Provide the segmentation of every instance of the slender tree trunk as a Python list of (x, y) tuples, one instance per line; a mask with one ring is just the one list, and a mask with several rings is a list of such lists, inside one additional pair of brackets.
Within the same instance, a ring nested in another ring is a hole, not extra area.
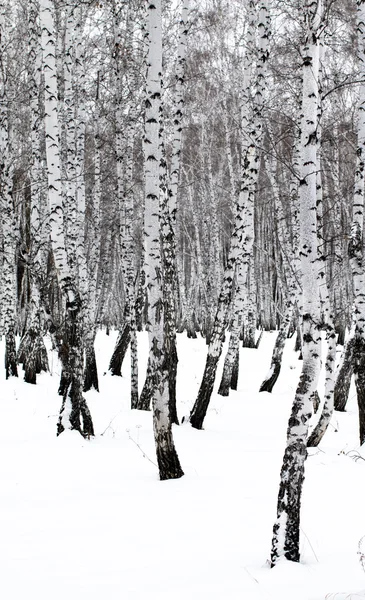
[(274, 524), (271, 557), (271, 563), (273, 567), (281, 556), (295, 562), (299, 561), (300, 510), (305, 461), (307, 456), (307, 440), (309, 421), (312, 414), (311, 397), (316, 388), (320, 370), (320, 312), (317, 269), (316, 177), (317, 156), (318, 76), (319, 48), (318, 29), (321, 23), (321, 4), (315, 5), (308, 0), (303, 6), (304, 28), (305, 40), (302, 53), (303, 59), (302, 129), (301, 134), (302, 160), (301, 178), (299, 189), (301, 232), (301, 257), (303, 289), (302, 303), (303, 319), (303, 366), (288, 425), (286, 447), (281, 472), (277, 508), (277, 518)]
[(42, 184), (44, 184), (42, 170), (41, 145), (41, 115), (39, 93), (41, 86), (41, 57), (40, 30), (37, 24), (38, 11), (35, 2), (31, 0), (29, 4), (28, 22), (29, 26), (29, 96), (31, 112), (31, 141), (32, 159), (30, 173), (31, 184), (30, 189), (31, 196), (30, 219), (30, 251), (27, 257), (27, 266), (29, 274), (31, 292), (30, 296), (29, 309), (26, 328), (19, 345), (18, 354), (18, 362), (23, 364), (24, 372), (24, 380), (28, 383), (36, 384), (36, 375), (42, 371), (48, 371), (48, 358), (42, 335), (41, 303), (40, 288), (45, 266), (42, 262), (42, 247), (46, 245), (46, 231), (41, 219), (42, 212)]
[(355, 323), (353, 325), (343, 348), (339, 364), (336, 370), (334, 393), (334, 409), (340, 412), (344, 412), (347, 404), (353, 371), (353, 360), (355, 340)]
[(147, 75), (147, 90), (145, 124), (145, 220), (147, 267), (146, 268), (148, 299), (148, 329), (150, 354), (149, 355), (150, 367), (154, 380), (152, 404), (153, 408), (153, 422), (156, 450), (160, 479), (180, 478), (183, 474), (173, 441), (171, 420), (169, 406), (168, 373), (169, 366), (168, 362), (169, 350), (166, 345), (170, 339), (165, 338), (163, 290), (161, 278), (161, 251), (159, 230), (160, 186), (159, 180), (161, 153), (160, 126), (162, 59), (162, 31), (161, 0), (157, 0), (152, 4), (147, 1), (147, 33), (148, 38)]
[(15, 293), (16, 249), (16, 219), (14, 207), (13, 190), (14, 159), (12, 145), (12, 128), (11, 99), (9, 61), (7, 47), (9, 42), (8, 29), (8, 18), (5, 3), (0, 6), (0, 51), (1, 61), (0, 86), (0, 193), (3, 241), (3, 264), (2, 269), (3, 291), (2, 297), (4, 320), (5, 344), (5, 367), (6, 379), (12, 376), (18, 377), (15, 335), (16, 299)]
[[(56, 71), (55, 40), (55, 31), (53, 11), (53, 4), (48, 0), (40, 0), (40, 11), (42, 34), (43, 67), (45, 86), (45, 116), (46, 148), (48, 179), (48, 195), (50, 214), (50, 235), (54, 259), (60, 286), (65, 298), (66, 304), (65, 334), (63, 339), (64, 353), (67, 358), (68, 375), (65, 382), (61, 382), (63, 389), (63, 402), (61, 408), (57, 431), (58, 435), (68, 428), (78, 430), (85, 438), (94, 435), (92, 420), (85, 400), (82, 395), (83, 385), (83, 329), (84, 321), (82, 311), (82, 302), (85, 298), (83, 293), (81, 298), (75, 282), (74, 268), (70, 269), (65, 245), (63, 202), (61, 182), (61, 168), (59, 148), (60, 144), (60, 132), (58, 114), (58, 95)], [(79, 278), (82, 282), (82, 272)], [(73, 203), (77, 202), (75, 196)]]
[(293, 312), (293, 306), (291, 302), (288, 302), (284, 315), (275, 343), (272, 356), (270, 369), (259, 389), (260, 393), (265, 391), (271, 393), (280, 373), (283, 353)]
[[(359, 430), (360, 444), (365, 443), (365, 315), (365, 261), (363, 245), (364, 207), (365, 144), (365, 84), (361, 83), (358, 113), (357, 145), (355, 182), (353, 202), (353, 217), (348, 252), (353, 278), (355, 335), (353, 350), (353, 365), (359, 413)], [(365, 0), (357, 0), (357, 21), (359, 69), (362, 82), (365, 76)]]
[(99, 391), (99, 386), (97, 366), (95, 351), (94, 347), (95, 337), (95, 331), (90, 330), (85, 333), (85, 358), (84, 381), (83, 392), (88, 391), (92, 389)]
[(109, 364), (109, 370), (112, 376), (122, 376), (121, 370), (122, 364), (130, 342), (130, 337), (131, 335), (129, 323), (126, 320), (119, 334), (114, 351)]

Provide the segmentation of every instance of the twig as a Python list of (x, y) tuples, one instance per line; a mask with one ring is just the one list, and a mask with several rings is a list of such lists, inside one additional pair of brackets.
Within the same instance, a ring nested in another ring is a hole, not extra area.
[(126, 432), (128, 433), (128, 437), (137, 447), (141, 452), (144, 458), (148, 458), (146, 459), (153, 464), (157, 469), (158, 467), (158, 465), (151, 459), (147, 455), (143, 450), (139, 444), (134, 440), (130, 434), (130, 430), (127, 429)]

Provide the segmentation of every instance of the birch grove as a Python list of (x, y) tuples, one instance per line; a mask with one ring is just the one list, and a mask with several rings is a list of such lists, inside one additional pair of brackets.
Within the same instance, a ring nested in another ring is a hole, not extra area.
[[(134, 418), (153, 427), (157, 464), (128, 432), (128, 437), (153, 464), (161, 480), (179, 479), (185, 474), (174, 442), (190, 436), (203, 448), (207, 434), (190, 430), (211, 429), (210, 415), (231, 414), (233, 404), (261, 402), (264, 407), (281, 401), (281, 390), (293, 383), (288, 370), (300, 369), (287, 429), (269, 563), (274, 567), (282, 557), (297, 563), (300, 559), (301, 505), (308, 448), (323, 445), (340, 412), (345, 412), (357, 393), (360, 447), (365, 442), (365, 279), (363, 246), (365, 111), (365, 0), (332, 1), (212, 0), (78, 2), (74, 0), (0, 0), (0, 333), (4, 339), (6, 384), (36, 385), (60, 374), (57, 435), (72, 429), (87, 440), (102, 434), (91, 414), (103, 414), (105, 390), (110, 381), (122, 416), (131, 409)], [(196, 347), (207, 349), (199, 376), (189, 370), (179, 354), (184, 339), (194, 353)], [(247, 395), (247, 356), (258, 364), (257, 397)], [(105, 335), (115, 346), (110, 356), (101, 355), (99, 340)]]

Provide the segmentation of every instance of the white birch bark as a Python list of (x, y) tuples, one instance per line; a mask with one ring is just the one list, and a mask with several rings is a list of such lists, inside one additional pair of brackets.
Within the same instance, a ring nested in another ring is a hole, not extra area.
[[(56, 270), (60, 287), (66, 298), (66, 316), (64, 339), (61, 351), (61, 357), (64, 368), (60, 386), (63, 398), (58, 425), (58, 435), (67, 428), (76, 429), (87, 438), (94, 435), (91, 416), (85, 400), (82, 395), (83, 383), (83, 348), (82, 344), (83, 326), (82, 302), (75, 277), (72, 273), (68, 262), (65, 243), (63, 202), (61, 182), (60, 133), (58, 110), (58, 92), (55, 47), (56, 49), (53, 5), (50, 0), (40, 0), (40, 14), (42, 34), (42, 42), (43, 68), (45, 87), (45, 121), (48, 188), (48, 196), (50, 215), (50, 235)], [(75, 197), (72, 203), (77, 203)]]
[(325, 252), (325, 245), (323, 211), (322, 158), (321, 137), (322, 127), (321, 129), (322, 106), (321, 100), (324, 56), (324, 47), (322, 43), (320, 47), (318, 80), (319, 84), (318, 117), (318, 124), (317, 129), (319, 145), (317, 156), (317, 224), (318, 246), (317, 252), (318, 260), (318, 280), (322, 320), (326, 334), (327, 348), (327, 352), (325, 364), (325, 389), (323, 401), (320, 406), (318, 411), (320, 414), (317, 422), (308, 439), (307, 447), (317, 446), (323, 437), (330, 423), (333, 414), (334, 408), (335, 365), (336, 361), (336, 335), (334, 327), (334, 320), (331, 303), (327, 272), (328, 267)]
[(322, 4), (305, 1), (303, 7), (304, 43), (302, 49), (302, 76), (301, 163), (301, 177), (299, 191), (301, 230), (300, 235), (301, 263), (303, 276), (302, 307), (303, 331), (303, 366), (288, 425), (286, 447), (282, 466), (277, 508), (277, 518), (274, 524), (271, 557), (273, 567), (281, 556), (298, 563), (300, 556), (299, 547), (301, 494), (304, 477), (304, 466), (307, 455), (307, 441), (309, 421), (312, 413), (311, 396), (316, 389), (320, 370), (320, 311), (318, 286), (316, 200), (317, 142), (319, 41), (318, 37), (321, 24)]
[(148, 297), (148, 330), (150, 351), (149, 358), (150, 366), (154, 380), (153, 401), (153, 424), (158, 464), (161, 479), (180, 478), (183, 474), (174, 445), (169, 410), (168, 377), (168, 367), (165, 354), (164, 323), (160, 236), (159, 212), (160, 204), (160, 184), (159, 180), (161, 153), (161, 146), (159, 137), (160, 127), (162, 63), (162, 29), (161, 0), (157, 0), (152, 4), (147, 1), (147, 26), (148, 42), (146, 97), (145, 132), (144, 146), (145, 152), (145, 224), (146, 246), (146, 270)]
[[(364, 185), (365, 163), (365, 84), (361, 82), (358, 112), (356, 166), (352, 222), (348, 252), (353, 277), (354, 311), (355, 333), (353, 363), (359, 412), (359, 426), (360, 444), (365, 443), (365, 393), (364, 389), (365, 379), (365, 272), (363, 240), (364, 210)], [(358, 57), (359, 61), (360, 79), (364, 82), (365, 74), (365, 0), (357, 0)]]
[(183, 0), (181, 10), (179, 28), (179, 35), (177, 57), (175, 72), (175, 88), (173, 96), (173, 138), (169, 188), (169, 205), (171, 220), (171, 225), (175, 234), (177, 206), (177, 198), (180, 170), (182, 139), (182, 122), (184, 103), (184, 83), (186, 54), (187, 40), (189, 20), (190, 0)]
[(9, 35), (8, 27), (9, 23), (9, 6), (7, 2), (0, 2), (0, 9), (0, 131), (0, 178), (3, 248), (2, 279), (3, 283), (2, 298), (4, 321), (5, 343), (5, 366), (6, 378), (13, 376), (18, 376), (17, 370), (15, 337), (16, 315), (16, 216), (14, 208), (13, 191), (14, 157), (13, 153), (11, 123), (12, 123), (11, 104), (11, 84), (9, 77), (8, 53)]
[(63, 217), (63, 202), (61, 184), (61, 165), (60, 161), (58, 104), (56, 60), (55, 53), (54, 22), (51, 0), (40, 0), (40, 11), (42, 35), (43, 68), (45, 84), (45, 122), (47, 159), (48, 193), (50, 216), (50, 236), (55, 263), (60, 285), (66, 296), (71, 307), (77, 304), (75, 292), (72, 288), (72, 282), (66, 253)]
[(24, 380), (35, 385), (37, 373), (48, 370), (48, 358), (42, 335), (42, 325), (40, 289), (44, 282), (44, 273), (46, 269), (44, 258), (47, 236), (45, 216), (42, 210), (44, 203), (44, 194), (43, 190), (45, 183), (43, 175), (41, 146), (42, 142), (40, 94), (41, 84), (41, 57), (40, 30), (38, 20), (39, 11), (36, 0), (30, 0), (28, 8), (29, 53), (28, 58), (29, 93), (31, 140), (30, 146), (31, 154), (30, 181), (30, 247), (27, 255), (24, 259), (29, 273), (30, 293), (26, 328), (19, 345), (18, 354), (18, 362), (23, 363), (24, 373)]

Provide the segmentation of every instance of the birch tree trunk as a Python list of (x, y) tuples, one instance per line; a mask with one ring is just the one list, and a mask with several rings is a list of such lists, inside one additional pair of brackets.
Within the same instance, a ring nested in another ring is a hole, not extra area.
[[(57, 431), (58, 435), (68, 428), (78, 430), (85, 438), (94, 435), (92, 419), (85, 400), (82, 395), (83, 385), (83, 309), (82, 302), (75, 278), (69, 266), (65, 244), (63, 202), (61, 185), (60, 134), (57, 98), (58, 100), (56, 61), (55, 50), (56, 46), (53, 7), (51, 0), (40, 0), (40, 12), (42, 35), (43, 70), (45, 85), (45, 120), (48, 187), (48, 196), (50, 216), (50, 235), (54, 259), (60, 286), (66, 301), (66, 311), (65, 332), (60, 357), (68, 371), (63, 390), (63, 402), (61, 408)], [(73, 203), (77, 202), (75, 196)]]
[(301, 230), (301, 261), (303, 277), (302, 309), (303, 331), (303, 366), (288, 425), (286, 447), (281, 471), (277, 510), (277, 518), (274, 524), (271, 555), (271, 566), (275, 565), (280, 557), (297, 562), (300, 558), (299, 548), (301, 495), (304, 478), (304, 467), (307, 454), (307, 441), (309, 420), (312, 414), (311, 396), (316, 389), (320, 370), (320, 310), (318, 289), (316, 199), (318, 91), (319, 31), (321, 24), (321, 3), (314, 3), (306, 0), (303, 5), (304, 34), (305, 38), (302, 53), (303, 66), (302, 71), (303, 82), (302, 87), (301, 154), (302, 164), (299, 191)]
[(152, 4), (147, 1), (147, 28), (148, 42), (145, 129), (145, 222), (146, 244), (146, 269), (148, 300), (148, 312), (149, 362), (154, 382), (152, 403), (153, 407), (153, 424), (160, 479), (170, 479), (182, 477), (183, 473), (174, 445), (169, 407), (168, 372), (169, 367), (168, 363), (169, 349), (165, 347), (169, 340), (164, 335), (164, 312), (159, 213), (161, 192), (159, 179), (161, 154), (160, 129), (162, 62), (162, 29), (161, 0), (157, 0)]
[[(318, 278), (322, 318), (326, 334), (327, 348), (327, 354), (325, 364), (325, 388), (323, 406), (319, 405), (321, 409), (319, 418), (317, 423), (310, 435), (307, 444), (308, 447), (317, 446), (323, 437), (330, 423), (334, 409), (334, 394), (335, 374), (336, 352), (336, 335), (334, 325), (334, 320), (331, 303), (329, 287), (327, 281), (327, 263), (325, 253), (324, 222), (323, 221), (323, 189), (322, 180), (321, 157), (322, 153), (320, 149), (317, 158), (317, 223), (318, 245), (318, 263), (319, 267)], [(322, 94), (321, 84), (322, 76), (322, 68), (324, 56), (323, 46), (321, 46), (319, 70), (319, 96)], [(321, 144), (321, 126), (320, 121), (322, 113), (321, 101), (319, 97), (319, 107), (318, 114), (319, 123), (317, 129), (319, 140), (319, 144)]]
[(43, 203), (43, 189), (44, 184), (41, 149), (42, 140), (41, 131), (41, 114), (40, 101), (41, 77), (41, 57), (40, 30), (38, 24), (38, 10), (35, 0), (30, 0), (28, 11), (29, 43), (29, 95), (31, 118), (31, 147), (30, 192), (31, 196), (30, 217), (30, 248), (26, 260), (29, 273), (31, 295), (26, 329), (21, 339), (18, 351), (18, 362), (23, 364), (24, 372), (24, 380), (35, 385), (37, 373), (48, 370), (48, 358), (42, 335), (41, 287), (44, 277), (45, 265), (42, 259), (43, 249), (46, 245), (46, 229), (42, 213)]
[(89, 293), (89, 306), (91, 325), (90, 330), (86, 332), (85, 343), (84, 392), (88, 391), (93, 388), (99, 392), (99, 384), (94, 344), (97, 327), (98, 309), (98, 303), (101, 295), (100, 282), (98, 286), (99, 270), (101, 232), (100, 222), (101, 202), (101, 172), (102, 168), (101, 147), (101, 124), (102, 120), (99, 108), (99, 77), (98, 75), (96, 97), (95, 124), (95, 132), (94, 141), (95, 145), (94, 166), (94, 183), (91, 221), (89, 225), (90, 230), (88, 254), (89, 259), (87, 265), (88, 271)]
[[(345, 344), (341, 354), (340, 360), (335, 375), (334, 398), (334, 409), (337, 411), (344, 412), (347, 404), (353, 372), (353, 359), (355, 340), (356, 321), (353, 322), (353, 323), (347, 339), (345, 340)], [(354, 314), (354, 307), (353, 309), (353, 316)]]
[(16, 344), (15, 340), (16, 296), (15, 274), (16, 268), (16, 217), (14, 208), (13, 191), (14, 158), (12, 147), (12, 133), (11, 129), (12, 115), (11, 94), (9, 76), (8, 54), (9, 34), (7, 30), (9, 16), (7, 3), (3, 2), (0, 5), (0, 120), (0, 185), (3, 241), (4, 245), (2, 274), (3, 282), (2, 298), (4, 319), (5, 345), (5, 367), (6, 379), (12, 376), (18, 376), (17, 367)]
[[(364, 222), (364, 184), (365, 162), (365, 84), (361, 82), (358, 112), (356, 162), (355, 184), (353, 202), (353, 215), (348, 252), (353, 278), (354, 310), (355, 334), (353, 352), (353, 364), (359, 412), (359, 426), (360, 444), (365, 443), (365, 276), (363, 226)], [(360, 76), (360, 80), (364, 82), (365, 74), (365, 0), (357, 0), (357, 17), (358, 53)]]

